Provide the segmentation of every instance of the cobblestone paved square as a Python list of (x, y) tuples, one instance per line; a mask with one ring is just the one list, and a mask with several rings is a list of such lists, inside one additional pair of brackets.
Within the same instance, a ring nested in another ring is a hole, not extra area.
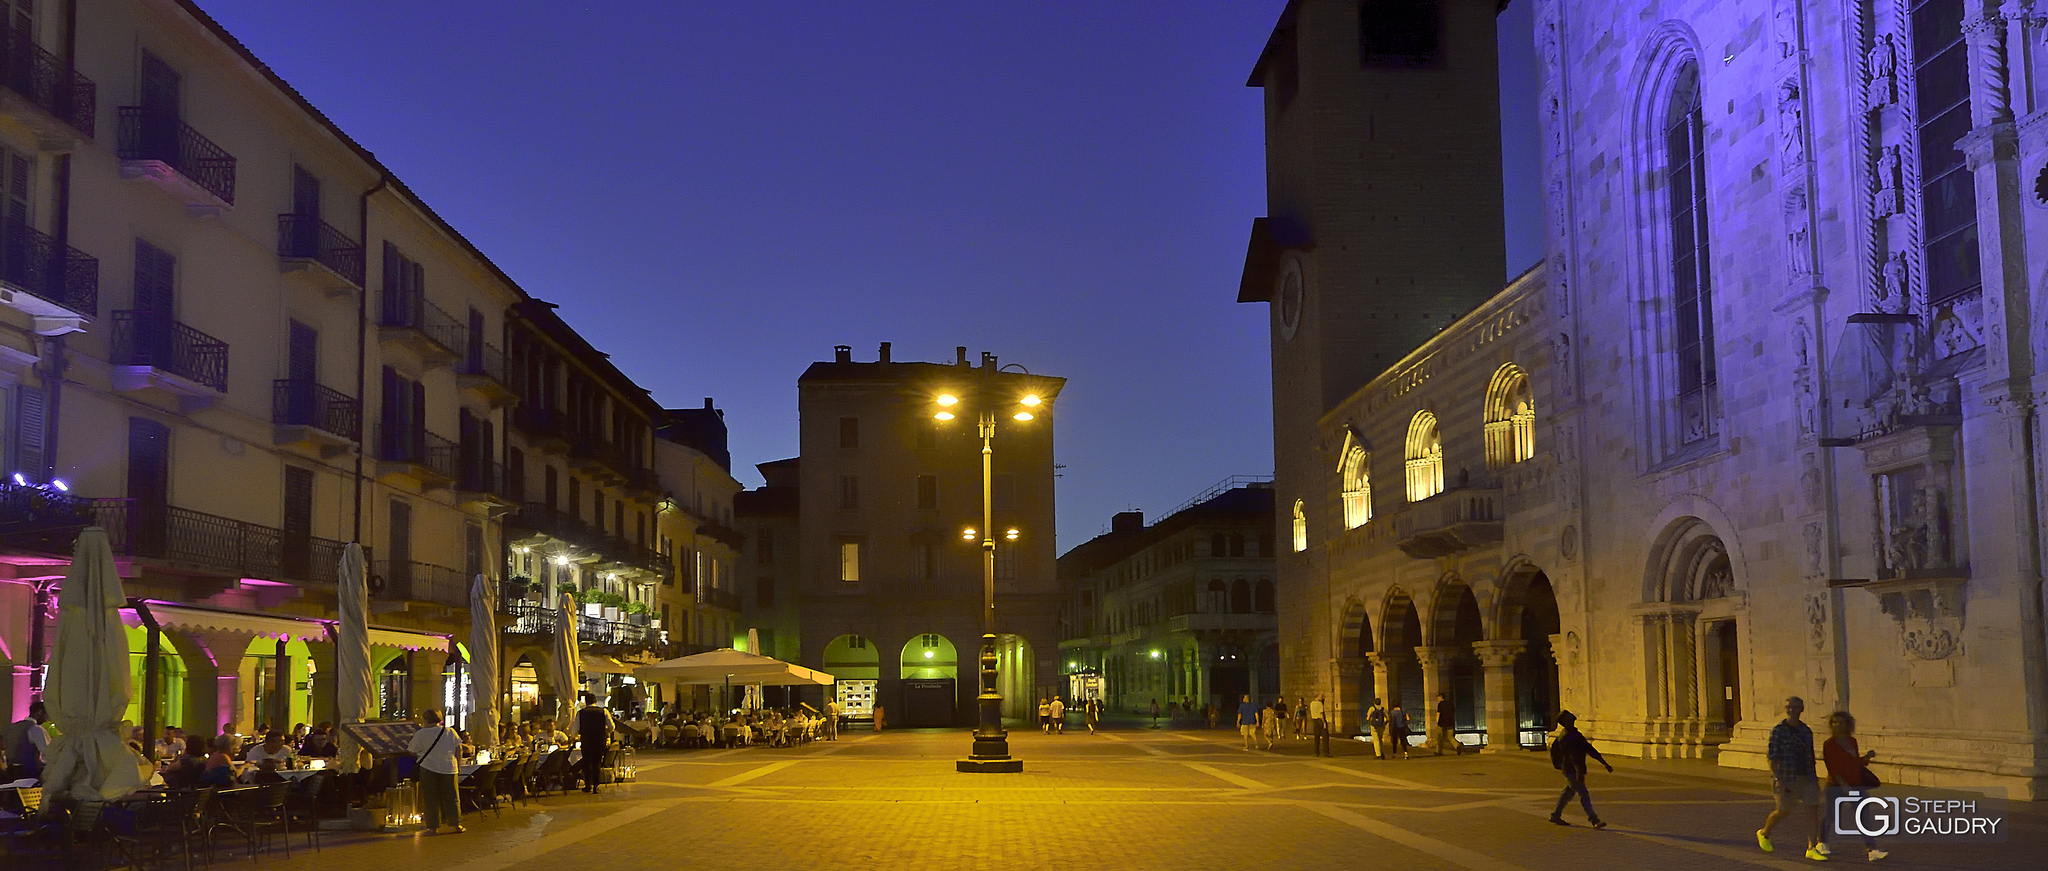
[[(956, 731), (866, 733), (798, 748), (642, 753), (639, 782), (611, 787), (595, 798), (571, 793), (469, 820), (466, 835), (330, 833), (322, 853), (266, 854), (261, 867), (298, 871), (395, 868), (471, 871), (789, 867), (849, 869), (1231, 869), (1260, 868), (1487, 869), (1693, 869), (1801, 867), (1799, 830), (1788, 822), (1775, 855), (1759, 852), (1751, 835), (1768, 809), (1765, 783), (1756, 775), (1702, 764), (1616, 760), (1616, 774), (1594, 774), (1594, 800), (1612, 827), (1592, 831), (1572, 807), (1566, 829), (1544, 820), (1556, 796), (1555, 775), (1541, 753), (1377, 761), (1359, 743), (1339, 744), (1335, 760), (1314, 759), (1305, 740), (1247, 753), (1224, 731), (1127, 730), (1100, 735), (1012, 732), (1012, 748), (1028, 765), (1022, 775), (964, 775), (951, 769), (969, 741)], [(2019, 804), (2008, 844), (1979, 846), (1897, 844), (1880, 868), (2040, 869), (2048, 859), (2048, 812)], [(1861, 848), (1845, 844), (1836, 861), (1865, 865)]]

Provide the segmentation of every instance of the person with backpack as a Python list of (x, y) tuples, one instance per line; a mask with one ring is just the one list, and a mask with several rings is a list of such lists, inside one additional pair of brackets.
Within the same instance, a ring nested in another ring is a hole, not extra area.
[(1389, 736), (1392, 743), (1389, 752), (1389, 758), (1396, 754), (1405, 759), (1410, 758), (1410, 746), (1408, 741), (1409, 729), (1409, 718), (1398, 702), (1388, 714)]
[(1562, 773), (1567, 783), (1549, 819), (1552, 823), (1563, 826), (1571, 825), (1560, 814), (1576, 793), (1591, 826), (1596, 829), (1606, 828), (1606, 823), (1596, 814), (1584, 781), (1587, 773), (1586, 760), (1588, 756), (1600, 762), (1610, 774), (1614, 770), (1576, 727), (1576, 715), (1565, 709), (1556, 718), (1562, 732), (1549, 748), (1553, 767)]
[(1388, 759), (1388, 711), (1376, 696), (1366, 714), (1366, 723), (1373, 739), (1376, 759)]

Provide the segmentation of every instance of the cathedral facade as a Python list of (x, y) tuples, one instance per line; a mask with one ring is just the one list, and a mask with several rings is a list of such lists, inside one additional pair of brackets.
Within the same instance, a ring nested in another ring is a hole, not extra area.
[(1276, 494), (1283, 547), (1277, 564), (1284, 686), (1333, 692), (1347, 729), (1375, 696), (1417, 707), (1453, 700), (1463, 741), (1496, 750), (1540, 743), (1558, 709), (1572, 709), (1595, 740), (1646, 756), (1715, 758), (1725, 765), (1761, 768), (1764, 741), (1786, 696), (1804, 696), (1810, 711), (1851, 710), (1887, 781), (2041, 791), (2048, 646), (2043, 637), (2039, 370), (2048, 339), (2038, 276), (2047, 275), (2048, 129), (2042, 110), (2048, 7), (1977, 0), (1535, 0), (1546, 257), (1503, 286), (1494, 0), (1295, 0), (1280, 18), (1249, 84), (1266, 92), (1269, 213), (1254, 223), (1239, 300), (1268, 303), (1273, 348)]

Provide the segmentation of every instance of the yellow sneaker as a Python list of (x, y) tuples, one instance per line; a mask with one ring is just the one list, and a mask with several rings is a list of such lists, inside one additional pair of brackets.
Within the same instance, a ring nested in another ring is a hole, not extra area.
[(1810, 846), (1805, 852), (1805, 858), (1814, 861), (1828, 861), (1828, 855)]
[(1756, 831), (1756, 839), (1761, 850), (1767, 853), (1774, 851), (1774, 846), (1762, 829)]

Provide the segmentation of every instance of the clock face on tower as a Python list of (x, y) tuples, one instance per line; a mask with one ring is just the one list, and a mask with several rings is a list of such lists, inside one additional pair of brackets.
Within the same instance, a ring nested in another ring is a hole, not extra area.
[(1299, 261), (1290, 260), (1279, 281), (1279, 288), (1275, 296), (1282, 339), (1292, 339), (1299, 325), (1303, 306), (1303, 284)]

